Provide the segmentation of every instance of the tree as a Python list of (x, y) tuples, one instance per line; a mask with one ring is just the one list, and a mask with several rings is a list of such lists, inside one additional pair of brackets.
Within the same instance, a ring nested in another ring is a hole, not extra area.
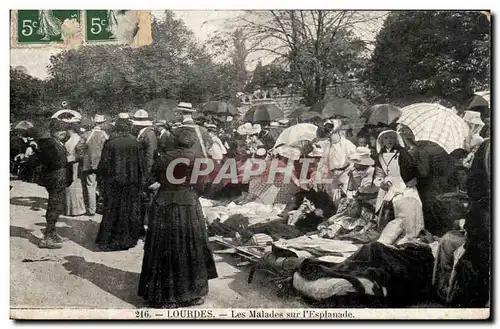
[(229, 83), (221, 72), (221, 65), (215, 63), (207, 50), (197, 44), (194, 35), (180, 19), (176, 19), (172, 11), (166, 11), (165, 20), (154, 20), (152, 24), (153, 44), (136, 49), (123, 45), (84, 46), (75, 51), (64, 51), (52, 57), (49, 71), (51, 78), (52, 90), (67, 97), (71, 107), (79, 108), (90, 114), (98, 112), (112, 114), (143, 106), (147, 102), (156, 98), (165, 98), (192, 102), (196, 104), (228, 94)]
[(347, 74), (358, 74), (366, 61), (366, 43), (355, 35), (355, 30), (361, 24), (380, 19), (380, 15), (374, 15), (352, 11), (324, 11), (320, 10), (304, 11), (284, 10), (286, 11), (248, 11), (237, 19), (236, 24), (245, 31), (249, 45), (246, 49), (250, 52), (262, 51), (270, 54), (288, 64), (291, 74), (297, 85), (301, 87), (308, 106), (324, 98), (328, 85), (333, 82), (344, 80)]
[(376, 46), (367, 71), (366, 80), (387, 100), (393, 100), (405, 97), (421, 96), (438, 97), (449, 100), (456, 104), (469, 97), (474, 90), (489, 89), (490, 82), (490, 27), (487, 18), (479, 12), (463, 11), (458, 12), (442, 11), (403, 11), (390, 13), (376, 39)]
[(15, 121), (20, 120), (32, 120), (36, 118), (36, 114), (43, 110), (43, 104), (46, 98), (44, 81), (38, 79), (28, 75), (26, 69), (10, 67), (10, 108), (11, 120)]
[(287, 70), (275, 63), (273, 63), (263, 66), (259, 61), (253, 73), (253, 77), (251, 82), (247, 86), (246, 90), (251, 92), (255, 90), (258, 86), (266, 90), (274, 87), (283, 88), (294, 82), (293, 81), (290, 71)]

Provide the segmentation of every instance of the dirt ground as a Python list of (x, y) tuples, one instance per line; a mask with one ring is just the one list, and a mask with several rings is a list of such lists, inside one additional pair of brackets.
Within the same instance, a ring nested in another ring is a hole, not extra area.
[[(10, 212), (10, 240), (11, 308), (117, 308), (130, 309), (144, 306), (141, 298), (137, 296), (137, 291), (143, 255), (143, 240), (132, 250), (116, 252), (99, 252), (94, 243), (101, 216), (62, 217), (57, 225), (59, 234), (70, 239), (58, 250), (41, 249), (37, 247), (45, 221), (44, 217), (47, 198), (46, 190), (38, 185), (17, 181), (11, 181)], [(205, 304), (196, 308), (285, 308), (308, 307), (301, 299), (278, 297), (275, 290), (258, 274), (250, 285), (247, 281), (249, 268), (236, 267), (237, 262), (228, 255), (215, 255), (219, 278), (210, 281), (210, 291)]]

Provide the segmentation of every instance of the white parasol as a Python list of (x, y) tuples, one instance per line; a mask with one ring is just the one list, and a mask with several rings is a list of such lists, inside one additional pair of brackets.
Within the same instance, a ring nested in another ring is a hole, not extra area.
[(457, 115), (451, 110), (439, 104), (423, 103), (418, 103), (406, 107), (402, 109), (402, 114), (397, 122), (407, 126), (412, 130), (416, 140), (425, 140), (433, 142), (439, 145), (449, 153), (456, 149), (463, 147), (465, 140), (469, 133), (469, 128), (462, 118)]
[(316, 137), (317, 130), (317, 126), (307, 123), (300, 123), (285, 129), (279, 136), (276, 141), (275, 146), (286, 144), (284, 145), (294, 146), (299, 143), (305, 141), (313, 141)]
[(55, 113), (50, 117), (53, 118), (59, 118), (60, 115), (66, 113), (68, 113), (79, 119), (82, 119), (82, 115), (78, 111), (65, 109), (64, 110), (60, 110)]

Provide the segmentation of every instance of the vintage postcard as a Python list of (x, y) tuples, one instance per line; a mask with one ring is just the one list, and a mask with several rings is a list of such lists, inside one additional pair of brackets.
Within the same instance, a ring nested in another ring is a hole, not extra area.
[(483, 10), (413, 11), (297, 10), (93, 10), (78, 8), (70, 10), (10, 10), (10, 319), (271, 320), (392, 320), (397, 319), (486, 320), (491, 318), (491, 109), (491, 13)]

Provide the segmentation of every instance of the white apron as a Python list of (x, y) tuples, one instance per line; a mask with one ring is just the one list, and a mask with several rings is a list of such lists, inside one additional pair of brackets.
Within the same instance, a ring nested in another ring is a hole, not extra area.
[(384, 201), (392, 201), (396, 219), (401, 219), (406, 236), (411, 237), (416, 237), (424, 227), (424, 221), (423, 217), (422, 204), (416, 187), (407, 187), (401, 176), (399, 162), (399, 153), (383, 153), (379, 155), (380, 165), (383, 171), (384, 177), (378, 177), (376, 183), (379, 187), (381, 182), (389, 182), (392, 184), (388, 191), (380, 189), (378, 193), (376, 205), (376, 212), (380, 211)]

